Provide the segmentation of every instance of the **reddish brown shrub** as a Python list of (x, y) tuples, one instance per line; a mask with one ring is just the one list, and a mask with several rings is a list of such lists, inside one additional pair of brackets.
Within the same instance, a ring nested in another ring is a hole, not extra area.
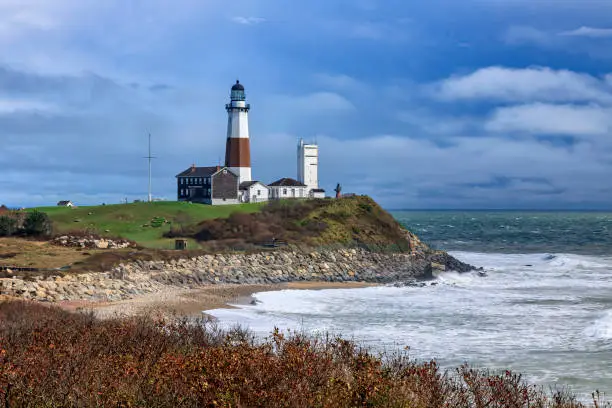
[(536, 387), (525, 384), (518, 375), (508, 372), (492, 374), (462, 366), (453, 374), (441, 372), (435, 362), (417, 364), (402, 353), (382, 359), (348, 341), (338, 338), (311, 338), (298, 333), (283, 334), (277, 330), (267, 340), (257, 341), (245, 330), (222, 332), (210, 321), (189, 322), (184, 320), (171, 322), (153, 318), (99, 321), (88, 314), (72, 314), (59, 309), (26, 302), (0, 302), (0, 406), (91, 407), (95, 406), (124, 407), (193, 407), (214, 406), (237, 407), (413, 407), (433, 408), (536, 407), (575, 408), (584, 406), (565, 393), (548, 396)]

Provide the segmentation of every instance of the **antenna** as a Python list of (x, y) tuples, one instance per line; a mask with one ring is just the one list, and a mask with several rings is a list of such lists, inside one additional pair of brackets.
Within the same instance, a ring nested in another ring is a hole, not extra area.
[(148, 156), (143, 157), (147, 159), (148, 159), (148, 202), (152, 202), (151, 178), (151, 160), (157, 157), (151, 155), (151, 135), (149, 132), (148, 137)]

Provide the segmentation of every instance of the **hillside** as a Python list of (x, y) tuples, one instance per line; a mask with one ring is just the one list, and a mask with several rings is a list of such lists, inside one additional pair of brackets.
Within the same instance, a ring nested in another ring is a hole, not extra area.
[(196, 225), (185, 227), (173, 227), (166, 237), (187, 237), (198, 241), (202, 246), (219, 248), (228, 247), (246, 249), (275, 241), (281, 241), (293, 246), (312, 247), (357, 246), (377, 251), (410, 252), (411, 248), (424, 251), (429, 249), (403, 227), (373, 200), (365, 195), (333, 200), (284, 201), (269, 203), (258, 212), (248, 213), (235, 213), (224, 219), (205, 220)]
[[(439, 251), (434, 251), (405, 229), (373, 200), (365, 195), (334, 200), (277, 201), (266, 204), (250, 204), (234, 206), (210, 206), (172, 202), (146, 203), (73, 208), (54, 207), (38, 208), (50, 216), (55, 234), (78, 234), (89, 233), (102, 236), (126, 238), (137, 243), (141, 249), (107, 249), (65, 248), (46, 241), (35, 243), (19, 238), (0, 238), (0, 257), (3, 265), (22, 267), (47, 268), (70, 267), (69, 273), (109, 270), (118, 264), (140, 261), (167, 261), (183, 258), (192, 258), (205, 253), (246, 252), (259, 252), (273, 249), (282, 250), (286, 247), (293, 250), (305, 251), (350, 248), (362, 248), (369, 251), (411, 254), (422, 260), (427, 260), (454, 270), (463, 271), (472, 268)], [(176, 237), (189, 240), (188, 251), (178, 251), (173, 249)]]
[(261, 210), (262, 204), (248, 204), (224, 206), (209, 206), (179, 202), (155, 202), (151, 203), (140, 203), (79, 207), (75, 208), (61, 207), (43, 207), (35, 209), (48, 214), (53, 223), (54, 233), (63, 234), (73, 231), (88, 232), (101, 236), (120, 237), (136, 242), (143, 247), (152, 248), (168, 249), (173, 248), (173, 241), (162, 236), (173, 227), (188, 226), (206, 219), (210, 219), (227, 217), (233, 212), (255, 212)]

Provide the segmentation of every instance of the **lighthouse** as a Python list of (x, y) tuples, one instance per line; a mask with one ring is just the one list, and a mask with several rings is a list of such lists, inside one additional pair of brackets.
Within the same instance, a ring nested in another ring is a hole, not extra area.
[(230, 103), (226, 104), (226, 110), (228, 114), (228, 122), (226, 148), (225, 165), (228, 168), (239, 177), (239, 183), (247, 182), (252, 180), (251, 171), (249, 130), (248, 123), (248, 112), (250, 109), (250, 105), (246, 103), (244, 86), (237, 80), (231, 89), (230, 99)]

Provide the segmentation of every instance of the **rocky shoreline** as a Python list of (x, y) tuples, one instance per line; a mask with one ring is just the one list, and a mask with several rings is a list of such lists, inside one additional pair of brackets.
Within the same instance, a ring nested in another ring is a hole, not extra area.
[(439, 251), (429, 254), (377, 253), (359, 249), (339, 249), (306, 253), (285, 251), (250, 254), (229, 254), (203, 255), (195, 258), (166, 261), (137, 261), (133, 263), (120, 265), (107, 272), (59, 275), (24, 279), (17, 277), (0, 279), (0, 294), (25, 299), (50, 302), (72, 301), (79, 300), (95, 302), (103, 302), (123, 300), (170, 289), (193, 289), (212, 285), (227, 284), (269, 285), (291, 282), (354, 282), (387, 283), (432, 279), (434, 270), (454, 270), (458, 272), (466, 272), (476, 268), (459, 261), (444, 252)]

